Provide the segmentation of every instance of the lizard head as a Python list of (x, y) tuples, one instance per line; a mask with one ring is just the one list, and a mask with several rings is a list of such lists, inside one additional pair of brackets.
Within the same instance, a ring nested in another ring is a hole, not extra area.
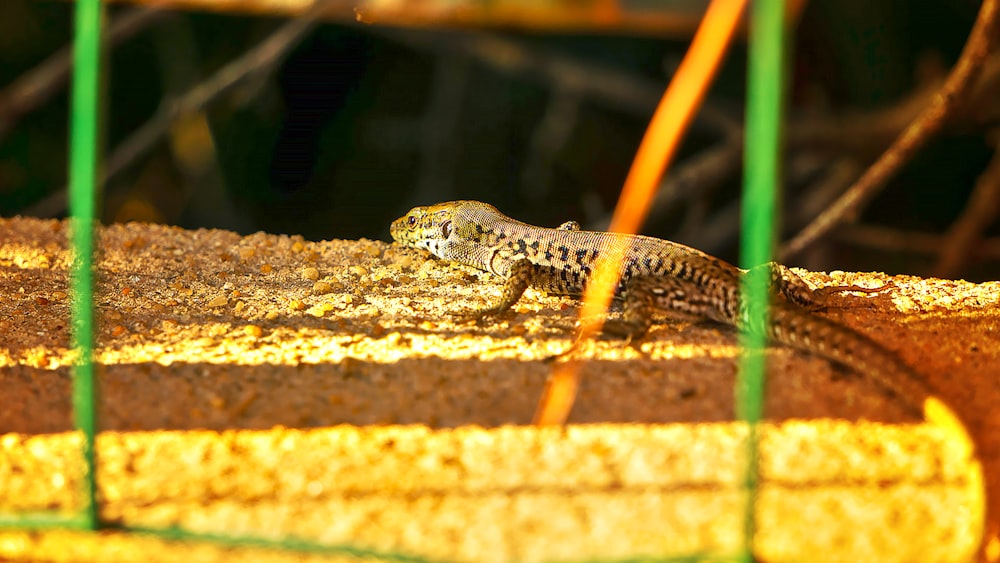
[(486, 258), (483, 247), (483, 238), (487, 231), (488, 218), (492, 216), (503, 217), (492, 205), (474, 201), (454, 201), (433, 205), (416, 207), (391, 223), (390, 232), (394, 240), (404, 246), (423, 249), (428, 251), (439, 258), (460, 262), (486, 270)]

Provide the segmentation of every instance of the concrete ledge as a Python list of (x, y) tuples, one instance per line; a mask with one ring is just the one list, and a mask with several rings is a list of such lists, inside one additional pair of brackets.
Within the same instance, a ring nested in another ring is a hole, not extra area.
[[(554, 356), (568, 346), (576, 310), (570, 300), (532, 293), (508, 316), (482, 326), (455, 320), (452, 313), (481, 305), (500, 291), (491, 277), (376, 241), (307, 242), (293, 237), (185, 230), (149, 225), (117, 225), (102, 230), (98, 291), (101, 436), (99, 442), (102, 516), (112, 523), (134, 526), (182, 526), (196, 532), (296, 537), (440, 559), (480, 561), (602, 559), (736, 552), (741, 543), (743, 505), (742, 476), (745, 428), (732, 420), (736, 346), (732, 331), (712, 325), (662, 324), (639, 344), (602, 341), (589, 344), (580, 396), (567, 430), (526, 428)], [(763, 428), (757, 557), (769, 560), (962, 561), (976, 553), (985, 516), (983, 480), (969, 451), (940, 428), (914, 423), (872, 382), (790, 349), (769, 350), (768, 424)], [(70, 429), (67, 257), (63, 222), (0, 218), (0, 387), (0, 511), (77, 507), (77, 438)], [(973, 428), (988, 491), (996, 491), (999, 419), (991, 414), (999, 393), (991, 375), (1000, 358), (994, 331), (1000, 285), (865, 274), (804, 274), (812, 284), (896, 284), (876, 296), (855, 296), (827, 314), (881, 342), (926, 376)], [(27, 560), (213, 561), (235, 557), (233, 549), (119, 533), (0, 531), (0, 558)], [(253, 550), (254, 560), (299, 560), (299, 555)]]

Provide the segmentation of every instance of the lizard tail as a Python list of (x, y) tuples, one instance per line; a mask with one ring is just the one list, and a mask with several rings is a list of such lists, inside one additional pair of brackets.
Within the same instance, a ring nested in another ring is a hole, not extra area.
[(822, 356), (873, 379), (880, 387), (897, 397), (911, 414), (923, 418), (926, 414), (927, 401), (935, 397), (935, 393), (921, 376), (904, 364), (893, 354), (875, 342), (848, 328), (816, 315), (804, 315), (788, 307), (776, 306), (771, 309), (772, 320), (769, 324), (768, 336), (775, 342)]

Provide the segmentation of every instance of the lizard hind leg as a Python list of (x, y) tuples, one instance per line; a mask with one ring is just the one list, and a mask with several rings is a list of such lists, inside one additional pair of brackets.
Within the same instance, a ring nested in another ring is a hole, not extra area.
[(608, 336), (623, 338), (638, 338), (644, 335), (652, 324), (654, 316), (658, 313), (664, 314), (674, 319), (687, 320), (708, 318), (698, 291), (693, 284), (672, 277), (645, 275), (631, 278), (626, 284), (622, 294), (623, 303), (621, 319), (611, 319), (605, 323), (603, 333)]
[(775, 262), (771, 262), (750, 268), (747, 275), (755, 275), (764, 269), (769, 269), (771, 294), (783, 296), (787, 301), (802, 308), (813, 312), (822, 310), (831, 306), (829, 299), (832, 294), (847, 292), (877, 293), (889, 288), (893, 285), (891, 281), (877, 288), (867, 288), (855, 285), (849, 285), (827, 286), (814, 289), (788, 267)]
[(785, 265), (773, 261), (750, 268), (744, 275), (748, 276), (756, 276), (767, 275), (769, 292), (772, 297), (782, 296), (787, 301), (802, 308), (812, 311), (823, 309), (825, 305), (825, 296), (818, 295), (804, 280)]

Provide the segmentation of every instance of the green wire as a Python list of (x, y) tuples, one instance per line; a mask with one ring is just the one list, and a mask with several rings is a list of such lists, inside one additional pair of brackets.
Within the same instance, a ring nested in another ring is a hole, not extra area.
[(289, 551), (299, 553), (313, 553), (323, 555), (338, 555), (375, 561), (391, 561), (399, 563), (435, 563), (443, 560), (435, 559), (393, 551), (384, 551), (348, 545), (323, 544), (311, 541), (287, 537), (272, 539), (246, 535), (232, 536), (220, 534), (192, 532), (179, 528), (120, 527), (121, 531), (155, 537), (171, 541), (190, 542), (205, 542), (230, 547), (269, 549)]
[[(744, 179), (742, 210), (741, 265), (746, 268), (769, 262), (772, 255), (776, 209), (776, 196), (780, 181), (779, 167), (781, 136), (785, 31), (783, 25), (784, 6), (782, 0), (752, 0), (751, 5)], [(763, 349), (766, 343), (763, 331), (751, 328), (766, 326), (769, 275), (744, 276), (743, 295), (750, 310), (765, 317), (752, 319), (740, 334), (744, 350), (737, 389), (738, 414), (748, 424), (746, 476), (747, 500), (744, 517), (745, 529), (744, 541), (748, 559), (752, 558), (753, 539), (756, 531), (755, 509), (759, 476), (758, 424), (762, 417), (765, 382)]]
[(84, 434), (83, 455), (85, 465), (84, 494), (86, 505), (83, 510), (82, 518), (87, 528), (96, 529), (99, 523), (96, 496), (96, 470), (95, 447), (96, 417), (95, 409), (96, 399), (93, 357), (94, 340), (93, 289), (93, 269), (95, 194), (98, 148), (99, 86), (101, 50), (100, 42), (102, 9), (100, 0), (77, 0), (76, 9), (72, 95), (71, 142), (69, 194), (72, 240), (74, 255), (71, 281), (73, 290), (73, 345), (79, 356), (73, 371), (73, 401), (75, 425)]

